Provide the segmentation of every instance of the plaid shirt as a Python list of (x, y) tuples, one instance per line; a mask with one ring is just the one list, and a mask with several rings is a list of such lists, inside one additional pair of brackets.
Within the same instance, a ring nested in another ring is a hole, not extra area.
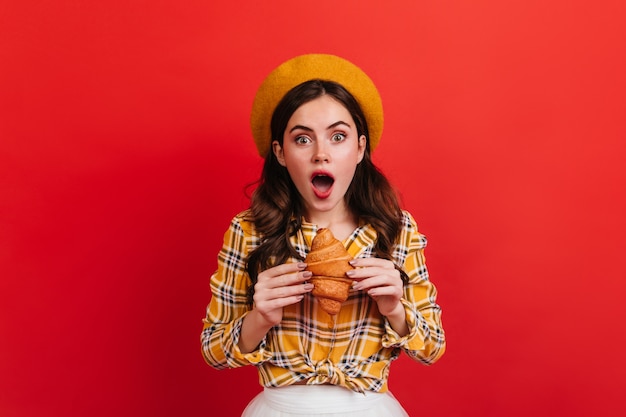
[[(218, 268), (211, 278), (212, 297), (208, 306), (201, 337), (202, 353), (206, 362), (216, 369), (233, 368), (251, 364), (257, 367), (262, 385), (268, 387), (280, 387), (307, 380), (309, 384), (329, 383), (343, 386), (357, 392), (369, 391), (386, 392), (390, 364), (404, 351), (412, 358), (425, 364), (433, 364), (445, 351), (445, 337), (441, 322), (441, 309), (436, 303), (436, 289), (429, 280), (423, 252), (427, 242), (425, 237), (417, 231), (416, 223), (408, 212), (404, 212), (402, 229), (394, 251), (394, 260), (408, 274), (409, 282), (404, 287), (404, 295), (401, 301), (405, 308), (409, 334), (401, 338), (378, 311), (375, 301), (362, 291), (353, 291), (337, 315), (333, 317), (322, 310), (309, 292), (301, 302), (284, 308), (282, 322), (270, 330), (254, 352), (244, 354), (237, 348), (243, 319), (250, 309), (247, 304), (246, 291), (251, 282), (245, 268), (246, 257), (260, 242), (252, 223), (245, 221), (242, 213), (234, 218), (225, 234), (223, 246), (218, 256)], [(343, 243), (353, 257), (372, 257), (377, 233), (369, 224), (362, 224)], [(291, 242), (302, 257), (306, 256), (317, 230), (317, 225), (304, 223)]]

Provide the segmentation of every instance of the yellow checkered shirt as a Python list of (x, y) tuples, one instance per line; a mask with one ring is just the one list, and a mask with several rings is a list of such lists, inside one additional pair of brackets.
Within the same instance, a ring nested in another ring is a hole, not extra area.
[[(312, 384), (328, 383), (343, 386), (357, 392), (369, 391), (386, 392), (390, 365), (403, 351), (410, 357), (425, 364), (433, 364), (445, 352), (445, 337), (441, 322), (441, 310), (436, 301), (436, 289), (429, 279), (423, 251), (428, 241), (419, 231), (412, 216), (406, 210), (403, 214), (403, 226), (393, 254), (397, 265), (402, 266), (409, 279), (404, 288), (403, 303), (410, 332), (401, 338), (378, 311), (375, 302), (363, 291), (353, 291), (336, 316), (332, 317), (323, 311), (310, 293), (299, 303), (284, 308), (283, 321), (270, 330), (254, 352), (243, 354), (237, 347), (244, 317), (250, 311), (245, 294), (251, 281), (245, 269), (246, 256), (260, 243), (253, 224), (245, 220), (242, 212), (234, 218), (224, 236), (223, 246), (218, 256), (218, 267), (210, 282), (212, 296), (208, 306), (201, 337), (202, 354), (208, 364), (217, 369), (234, 368), (251, 364), (257, 367), (261, 384), (266, 387), (280, 387), (303, 381)], [(369, 224), (362, 224), (343, 242), (352, 257), (372, 257), (377, 233)], [(291, 243), (302, 257), (306, 256), (317, 230), (317, 225), (304, 223), (296, 235), (291, 238)]]

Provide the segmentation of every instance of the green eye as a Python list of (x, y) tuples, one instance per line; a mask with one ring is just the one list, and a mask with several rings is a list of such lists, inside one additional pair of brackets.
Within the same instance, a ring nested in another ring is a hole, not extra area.
[(342, 133), (335, 133), (332, 137), (332, 141), (335, 142), (340, 142), (344, 140), (346, 136)]
[(305, 144), (310, 142), (310, 140), (308, 137), (304, 136), (298, 136), (295, 138), (295, 142), (298, 144)]

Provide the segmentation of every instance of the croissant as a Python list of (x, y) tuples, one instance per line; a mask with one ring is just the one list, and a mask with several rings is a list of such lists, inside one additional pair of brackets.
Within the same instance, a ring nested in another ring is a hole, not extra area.
[(321, 308), (330, 315), (336, 315), (340, 310), (342, 304), (348, 297), (350, 288), (353, 280), (346, 277), (346, 272), (354, 268), (349, 263), (353, 258), (346, 250), (341, 242), (334, 237), (330, 229), (320, 228), (312, 241), (311, 250), (305, 259), (307, 265), (306, 270), (311, 271), (313, 275), (310, 281), (314, 286), (312, 293), (319, 303)]

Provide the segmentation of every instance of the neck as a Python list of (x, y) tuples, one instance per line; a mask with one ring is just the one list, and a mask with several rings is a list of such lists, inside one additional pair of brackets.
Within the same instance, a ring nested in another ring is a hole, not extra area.
[(307, 213), (305, 216), (306, 221), (316, 225), (320, 228), (328, 228), (338, 240), (343, 241), (353, 232), (358, 225), (358, 220), (352, 213), (345, 209), (343, 210), (336, 210), (325, 212), (321, 212)]

